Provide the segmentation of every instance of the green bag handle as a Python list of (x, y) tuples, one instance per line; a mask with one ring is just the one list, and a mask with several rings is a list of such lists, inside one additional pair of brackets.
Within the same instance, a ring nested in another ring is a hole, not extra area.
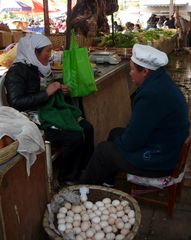
[(70, 50), (78, 48), (78, 44), (76, 40), (76, 38), (74, 30), (71, 30), (71, 39), (70, 46)]

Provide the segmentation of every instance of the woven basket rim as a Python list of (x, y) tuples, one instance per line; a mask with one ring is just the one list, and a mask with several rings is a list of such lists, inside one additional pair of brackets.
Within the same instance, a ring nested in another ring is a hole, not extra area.
[[(121, 196), (127, 199), (133, 206), (135, 213), (135, 223), (129, 234), (126, 236), (124, 240), (132, 240), (135, 236), (139, 228), (141, 221), (141, 211), (137, 201), (130, 195), (129, 194), (119, 190), (113, 188), (109, 188), (97, 185), (86, 185), (82, 184), (84, 185), (75, 185), (63, 188), (55, 195), (63, 193), (67, 191), (74, 191), (78, 190), (82, 187), (86, 187), (93, 190), (101, 190)], [(55, 240), (63, 240), (63, 238), (55, 233), (51, 228), (50, 230), (48, 219), (48, 210), (46, 209), (43, 219), (43, 226), (50, 239)]]
[(4, 147), (0, 149), (0, 164), (2, 164), (9, 160), (17, 154), (17, 151), (19, 144), (18, 140), (15, 140), (15, 141)]

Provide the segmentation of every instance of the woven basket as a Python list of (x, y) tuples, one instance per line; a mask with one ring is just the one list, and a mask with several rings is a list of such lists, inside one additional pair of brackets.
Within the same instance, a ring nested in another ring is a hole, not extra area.
[(12, 143), (0, 149), (0, 164), (2, 164), (9, 160), (17, 154), (17, 151), (19, 143), (17, 140)]
[[(129, 202), (130, 207), (135, 211), (135, 223), (129, 234), (123, 239), (126, 240), (132, 240), (135, 236), (139, 228), (141, 220), (141, 214), (140, 209), (136, 200), (128, 194), (121, 191), (115, 189), (92, 185), (76, 185), (65, 188), (63, 188), (58, 194), (70, 191), (75, 192), (79, 192), (80, 187), (85, 186), (89, 188), (88, 200), (95, 202), (107, 197), (107, 198), (111, 198), (111, 200), (117, 199), (120, 200), (128, 200)], [(49, 223), (48, 219), (49, 215), (48, 210), (46, 210), (44, 215), (43, 222), (43, 226), (46, 232), (51, 240), (63, 240), (63, 238), (56, 233), (49, 227)]]

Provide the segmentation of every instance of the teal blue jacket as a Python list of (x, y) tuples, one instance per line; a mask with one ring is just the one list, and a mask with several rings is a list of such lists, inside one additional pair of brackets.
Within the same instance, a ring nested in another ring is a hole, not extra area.
[(188, 108), (184, 96), (178, 87), (168, 74), (164, 68), (159, 68), (158, 70), (151, 73), (151, 74), (138, 89), (133, 101), (132, 116), (129, 124), (122, 136), (116, 139), (115, 143), (122, 152), (127, 161), (138, 168), (150, 170), (170, 170), (174, 168), (177, 162), (180, 150), (184, 140), (188, 135), (189, 127)]

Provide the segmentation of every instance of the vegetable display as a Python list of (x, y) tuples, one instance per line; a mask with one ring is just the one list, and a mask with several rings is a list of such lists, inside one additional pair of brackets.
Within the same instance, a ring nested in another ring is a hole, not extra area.
[(120, 32), (116, 33), (112, 36), (112, 34), (107, 35), (100, 38), (100, 43), (97, 45), (100, 47), (107, 47), (126, 48), (132, 48), (135, 43), (149, 44), (147, 43), (152, 42), (155, 40), (166, 39), (167, 39), (171, 38), (176, 35), (176, 32), (175, 31), (165, 30), (161, 30), (157, 29), (159, 30), (143, 30), (139, 32), (135, 32), (123, 33)]

